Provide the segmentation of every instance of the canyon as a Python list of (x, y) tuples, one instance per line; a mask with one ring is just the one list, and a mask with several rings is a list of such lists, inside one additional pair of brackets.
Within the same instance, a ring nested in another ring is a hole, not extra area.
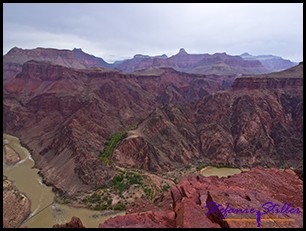
[[(182, 48), (178, 54), (171, 57), (161, 56), (153, 57), (137, 55), (132, 59), (108, 64), (103, 59), (88, 55), (79, 49), (70, 50), (62, 50), (39, 48), (32, 50), (14, 48), (3, 57), (4, 72), (3, 83), (3, 122), (4, 132), (20, 137), (21, 142), (31, 153), (45, 184), (52, 186), (59, 196), (84, 205), (84, 201), (113, 184), (116, 176), (124, 180), (137, 170), (149, 185), (139, 183), (146, 195), (151, 195), (147, 187), (151, 187), (155, 201), (166, 201), (174, 206), (161, 211), (146, 211), (142, 214), (133, 214), (105, 222), (101, 227), (130, 226), (125, 222), (133, 220), (142, 227), (159, 227), (155, 221), (161, 218), (163, 227), (192, 227), (192, 222), (187, 221), (197, 214), (204, 216), (200, 227), (234, 227), (238, 224), (223, 223), (216, 218), (205, 217), (201, 207), (202, 201), (215, 196), (210, 190), (233, 188), (237, 187), (251, 195), (251, 188), (257, 186), (266, 178), (276, 179), (287, 187), (292, 181), (298, 188), (295, 206), (301, 207), (301, 184), (303, 165), (303, 63), (273, 65), (279, 70), (283, 67), (290, 68), (279, 72), (269, 73), (274, 69), (265, 67), (259, 60), (248, 60), (238, 56), (230, 56), (225, 53), (190, 55)], [(189, 178), (169, 178), (164, 174), (189, 166), (202, 166), (200, 165), (227, 166), (239, 168), (252, 168), (250, 172), (242, 173), (223, 180), (215, 177), (198, 179), (193, 176)], [(119, 132), (125, 134), (115, 146), (112, 155), (101, 159), (101, 153)], [(180, 184), (197, 185), (198, 192), (187, 193), (192, 187), (181, 193)], [(165, 193), (164, 198), (159, 194), (165, 181), (171, 186), (170, 193)], [(268, 199), (284, 202), (289, 198), (277, 198), (271, 194)], [(150, 208), (155, 208), (156, 204), (151, 196)], [(292, 227), (301, 226), (301, 221), (297, 219)], [(205, 195), (202, 199), (196, 198), (192, 193)], [(173, 194), (184, 195), (178, 199), (174, 198)], [(277, 170), (273, 168), (291, 169), (293, 170)], [(263, 196), (269, 190), (259, 192)], [(221, 192), (216, 195), (226, 198)], [(257, 180), (251, 186), (254, 176)], [(231, 201), (236, 196), (230, 194)], [(273, 169), (261, 169), (260, 166)], [(299, 178), (293, 171), (299, 172)], [(206, 185), (215, 185), (208, 189)], [(287, 190), (284, 195), (289, 195)]]

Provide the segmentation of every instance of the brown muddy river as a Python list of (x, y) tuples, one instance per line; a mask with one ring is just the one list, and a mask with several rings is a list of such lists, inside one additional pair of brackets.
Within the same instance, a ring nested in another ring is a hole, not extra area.
[(54, 224), (58, 223), (62, 224), (70, 221), (72, 216), (76, 216), (80, 218), (85, 227), (93, 228), (98, 227), (98, 225), (110, 217), (126, 214), (125, 212), (109, 215), (102, 215), (100, 211), (91, 210), (83, 208), (76, 208), (54, 202), (55, 195), (52, 191), (52, 188), (42, 184), (42, 180), (38, 173), (38, 169), (34, 168), (34, 161), (27, 149), (21, 146), (18, 138), (7, 134), (3, 134), (3, 139), (8, 141), (9, 146), (19, 153), (21, 160), (16, 164), (12, 166), (7, 166), (5, 162), (4, 153), (3, 154), (3, 175), (7, 176), (9, 180), (13, 181), (15, 186), (31, 200), (31, 216), (23, 223), (21, 227), (26, 226), (30, 228), (51, 228)]

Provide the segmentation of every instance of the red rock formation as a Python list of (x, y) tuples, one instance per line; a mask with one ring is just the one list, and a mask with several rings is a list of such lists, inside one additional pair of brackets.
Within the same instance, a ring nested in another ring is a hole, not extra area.
[(82, 223), (80, 219), (77, 217), (73, 216), (71, 219), (71, 221), (64, 224), (57, 224), (53, 225), (52, 229), (53, 228), (85, 228)]
[[(292, 208), (298, 208), (303, 213), (303, 183), (292, 170), (282, 170), (272, 169), (256, 168), (246, 172), (226, 178), (195, 176), (190, 176), (186, 177), (178, 184), (172, 188), (169, 196), (171, 195), (173, 205), (172, 209), (157, 209), (150, 211), (139, 213), (133, 213), (108, 219), (104, 223), (99, 225), (100, 228), (135, 227), (140, 227), (145, 228), (152, 227), (211, 228), (222, 227), (237, 228), (242, 227), (257, 228), (256, 215), (236, 214), (230, 213), (226, 218), (238, 219), (243, 218), (247, 218), (254, 219), (249, 221), (243, 220), (222, 220), (219, 213), (213, 213), (209, 214), (209, 206), (213, 201), (225, 208), (227, 203), (232, 207), (245, 209), (248, 208), (263, 211), (262, 205), (267, 202), (271, 202), (281, 206), (285, 203), (290, 203)], [(268, 213), (261, 216), (260, 227), (274, 227), (299, 228), (303, 227), (303, 218), (302, 214), (294, 214)], [(289, 219), (288, 221), (282, 222), (276, 219)], [(271, 221), (266, 221), (267, 217)]]
[(121, 216), (117, 216), (113, 218), (108, 219), (107, 221), (102, 224), (99, 225), (99, 228), (154, 228), (169, 228), (174, 227), (175, 224), (174, 219), (174, 215), (175, 215), (173, 211), (151, 211), (143, 213), (129, 214), (125, 216), (119, 217)]

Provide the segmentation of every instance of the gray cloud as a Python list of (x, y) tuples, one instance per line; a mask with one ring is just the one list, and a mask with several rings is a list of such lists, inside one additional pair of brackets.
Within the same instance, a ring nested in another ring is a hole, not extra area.
[(183, 47), (190, 53), (205, 53), (226, 52), (233, 55), (248, 52), (255, 55), (264, 54), (273, 54), (296, 61), (302, 61), (303, 39), (303, 4), (296, 3), (290, 4), (220, 4), (181, 4), (107, 4), (103, 3), (97, 4), (35, 4), (5, 3), (4, 8), (4, 38), (4, 54), (15, 45), (22, 48), (49, 47), (64, 49), (82, 48), (85, 52), (101, 57), (110, 62), (124, 58), (129, 58), (138, 53), (153, 55), (163, 54), (172, 55), (178, 52), (179, 48)]

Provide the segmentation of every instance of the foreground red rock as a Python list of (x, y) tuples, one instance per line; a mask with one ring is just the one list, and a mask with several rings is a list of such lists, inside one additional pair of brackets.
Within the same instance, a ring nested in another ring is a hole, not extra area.
[(71, 219), (71, 221), (64, 224), (57, 224), (53, 225), (52, 229), (53, 228), (85, 228), (82, 223), (80, 219), (77, 217), (73, 216)]
[(208, 214), (210, 210), (207, 206), (214, 202), (221, 205), (224, 209), (227, 203), (233, 208), (249, 209), (253, 208), (257, 211), (264, 212), (262, 205), (268, 202), (279, 205), (281, 207), (286, 203), (290, 203), (291, 208), (298, 209), (302, 212), (301, 214), (281, 213), (271, 212), (261, 215), (260, 227), (271, 227), (276, 228), (280, 227), (293, 228), (303, 227), (303, 183), (292, 170), (285, 170), (258, 168), (254, 168), (249, 171), (226, 178), (195, 176), (186, 176), (180, 183), (173, 187), (168, 194), (162, 201), (156, 200), (155, 204), (163, 202), (167, 203), (167, 198), (171, 196), (172, 202), (172, 208), (158, 209), (150, 211), (138, 213), (133, 213), (108, 219), (104, 223), (99, 225), (100, 228), (131, 227), (179, 227), (183, 228), (188, 227), (193, 228), (200, 227), (204, 228), (223, 227), (235, 228), (242, 227), (250, 227), (255, 228), (259, 225), (256, 219), (256, 214), (228, 214), (226, 218), (232, 220), (222, 220), (219, 213)]
[(101, 228), (135, 228), (170, 228), (175, 226), (175, 216), (174, 212), (169, 210), (170, 211), (150, 211), (143, 213), (130, 214), (123, 216), (119, 216), (112, 218), (111, 218), (104, 222), (105, 223), (98, 226)]

